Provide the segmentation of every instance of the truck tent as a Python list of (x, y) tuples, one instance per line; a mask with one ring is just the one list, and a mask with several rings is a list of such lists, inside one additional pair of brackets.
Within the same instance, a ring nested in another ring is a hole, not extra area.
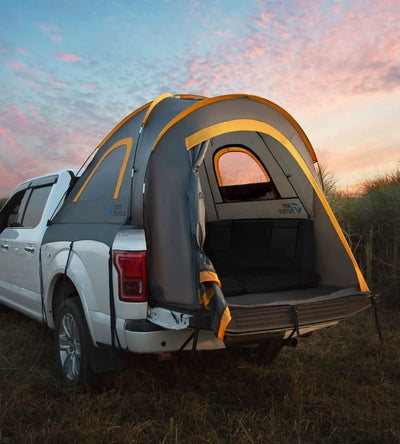
[[(369, 290), (345, 238), (320, 187), (314, 167), (317, 157), (308, 139), (296, 121), (282, 108), (263, 98), (242, 94), (207, 98), (187, 95), (177, 96), (166, 94), (129, 115), (101, 142), (94, 157), (67, 197), (61, 209), (53, 219), (46, 233), (44, 243), (59, 240), (93, 239), (110, 245), (118, 229), (125, 225), (144, 228), (146, 235), (150, 304), (197, 314), (206, 307), (210, 309), (214, 332), (222, 339), (231, 318), (225, 296), (252, 293), (257, 296), (271, 288), (280, 290), (283, 281), (287, 288), (315, 287), (336, 289), (348, 294), (362, 294)], [(245, 156), (258, 166), (260, 177), (239, 183), (225, 174), (229, 164), (227, 153), (236, 153), (236, 163)], [(316, 297), (325, 297), (326, 293), (313, 290)]]

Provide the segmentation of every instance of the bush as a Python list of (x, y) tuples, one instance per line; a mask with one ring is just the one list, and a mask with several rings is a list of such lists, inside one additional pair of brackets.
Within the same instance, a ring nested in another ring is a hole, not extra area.
[(344, 232), (365, 276), (373, 291), (381, 295), (383, 304), (388, 307), (400, 307), (400, 174), (400, 167), (393, 172), (383, 177), (379, 177), (366, 183), (363, 188), (362, 193), (358, 196), (337, 195), (332, 204)]

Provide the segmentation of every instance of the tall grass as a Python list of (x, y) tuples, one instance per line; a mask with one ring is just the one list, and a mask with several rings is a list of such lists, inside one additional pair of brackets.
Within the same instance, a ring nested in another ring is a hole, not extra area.
[(359, 195), (353, 196), (338, 194), (331, 201), (342, 228), (347, 236), (351, 247), (365, 275), (367, 281), (375, 292), (381, 295), (383, 304), (388, 307), (395, 307), (400, 308), (400, 167), (390, 173), (367, 182)]

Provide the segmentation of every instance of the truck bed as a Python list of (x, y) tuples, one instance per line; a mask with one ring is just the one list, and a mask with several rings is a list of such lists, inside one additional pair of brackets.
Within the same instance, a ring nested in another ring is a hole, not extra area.
[(255, 220), (228, 220), (208, 222), (205, 251), (212, 261), (222, 284), (222, 289), (231, 313), (232, 319), (226, 330), (227, 336), (295, 329), (299, 332), (300, 328), (337, 321), (351, 316), (371, 305), (370, 292), (362, 292), (356, 287), (346, 288), (321, 284), (315, 252), (313, 222), (309, 220), (259, 219)]

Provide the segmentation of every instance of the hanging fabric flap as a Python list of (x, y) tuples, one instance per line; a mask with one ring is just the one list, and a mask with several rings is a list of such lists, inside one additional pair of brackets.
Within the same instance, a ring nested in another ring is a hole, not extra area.
[(206, 309), (210, 311), (213, 329), (216, 337), (223, 339), (226, 328), (231, 319), (230, 313), (223, 294), (220, 281), (211, 261), (205, 254), (203, 249), (205, 237), (205, 213), (204, 196), (201, 187), (199, 172), (199, 168), (204, 158), (208, 145), (209, 141), (205, 141), (190, 152), (192, 164), (192, 170), (190, 178), (188, 197), (189, 210), (194, 247), (195, 261), (199, 283), (199, 292), (200, 302)]

